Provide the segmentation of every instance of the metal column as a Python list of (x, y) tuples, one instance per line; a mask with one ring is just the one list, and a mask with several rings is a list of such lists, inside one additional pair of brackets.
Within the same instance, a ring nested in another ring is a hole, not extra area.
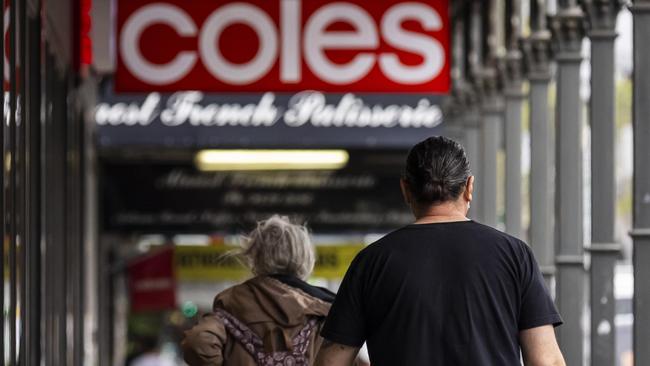
[(525, 95), (522, 90), (521, 69), (521, 52), (513, 50), (507, 55), (508, 79), (505, 91), (505, 142), (506, 164), (506, 177), (505, 188), (507, 193), (505, 196), (505, 221), (506, 231), (510, 234), (516, 237), (522, 237), (522, 177), (521, 166), (522, 162), (521, 158), (522, 154), (522, 113), (523, 99)]
[[(481, 154), (480, 149), (481, 145), (480, 140), (480, 135), (478, 119), (478, 114), (474, 111), (465, 113), (463, 122), (465, 126), (466, 146), (471, 171), (475, 178), (476, 183), (474, 189), (475, 194), (481, 194), (480, 189), (477, 191), (479, 184), (477, 183), (483, 180), (482, 173), (483, 169), (481, 165), (480, 154)], [(474, 200), (471, 205), (471, 208), (469, 213), (471, 218), (477, 221), (483, 221), (482, 210), (478, 200)]]
[(553, 185), (552, 164), (553, 142), (548, 98), (549, 86), (552, 77), (551, 66), (551, 35), (543, 23), (528, 38), (522, 42), (522, 46), (530, 88), (529, 95), (529, 114), (531, 149), (530, 196), (530, 243), (546, 281), (547, 285), (551, 288), (555, 272), (553, 230)]
[(499, 194), (497, 160), (501, 145), (504, 114), (504, 102), (502, 94), (503, 80), (503, 60), (501, 56), (505, 49), (503, 10), (503, 0), (492, 0), (485, 3), (489, 6), (483, 10), (487, 24), (487, 34), (484, 34), (484, 40), (487, 47), (484, 51), (484, 59), (479, 78), (482, 101), (481, 111), (483, 115), (481, 127), (483, 182), (481, 186), (483, 218), (486, 225), (496, 227), (499, 220), (499, 215), (497, 203), (497, 198)]
[[(471, 23), (471, 12), (464, 9), (457, 12), (458, 16), (453, 25), (453, 64), (452, 69), (453, 91), (452, 97), (454, 101), (453, 114), (463, 129), (464, 143), (464, 148), (470, 164), (471, 171), (474, 176), (476, 181), (481, 181), (480, 174), (481, 165), (479, 160), (480, 152), (480, 144), (478, 126), (478, 114), (477, 110), (478, 102), (476, 96), (471, 87), (467, 82), (466, 75), (469, 68), (466, 59), (469, 55), (470, 45), (466, 40), (470, 30), (469, 23)], [(477, 200), (473, 200), (468, 216), (477, 221), (482, 221), (480, 206)], [(478, 185), (475, 185), (475, 196)]]
[(650, 71), (650, 44), (648, 40), (650, 33), (650, 0), (635, 0), (632, 9), (634, 20), (634, 28), (633, 32), (634, 42), (634, 109), (634, 214), (632, 235), (634, 242), (634, 341), (635, 365), (650, 365), (650, 281), (650, 222)]
[(495, 68), (486, 68), (483, 75), (484, 93), (481, 111), (483, 115), (481, 123), (481, 163), (483, 183), (481, 185), (481, 199), (483, 222), (488, 225), (496, 228), (498, 220), (497, 203), (498, 188), (497, 163), (498, 153), (500, 145), (503, 121), (503, 99), (498, 93), (497, 86), (498, 82)]
[(484, 9), (485, 2), (475, 0), (469, 3), (470, 8), (465, 32), (468, 36), (467, 54), (469, 83), (470, 81), (468, 96), (467, 105), (472, 107), (465, 116), (470, 119), (469, 123), (476, 126), (475, 135), (470, 134), (470, 138), (475, 140), (478, 154), (475, 158), (475, 162), (473, 170), (475, 176), (474, 193), (474, 200), (472, 204), (471, 214), (474, 219), (480, 222), (486, 222), (486, 206), (485, 202), (487, 195), (484, 189), (484, 185), (487, 178), (486, 173), (488, 169), (485, 165), (483, 149), (483, 122), (480, 116), (480, 98), (483, 92), (482, 79), (482, 63), (484, 54), (483, 45), (483, 28), (484, 28), (482, 16)]
[(585, 279), (583, 237), (583, 193), (582, 162), (583, 158), (582, 143), (582, 102), (580, 96), (580, 73), (582, 41), (584, 36), (583, 21), (584, 16), (579, 6), (565, 4), (551, 20), (550, 27), (553, 33), (557, 53), (558, 71), (557, 77), (556, 132), (556, 170), (556, 222), (557, 244), (556, 262), (557, 268), (557, 304), (566, 324), (559, 328), (558, 338), (566, 360), (567, 365), (578, 366), (583, 365), (583, 343), (584, 331), (582, 325), (582, 320), (585, 309)]
[(483, 166), (482, 155), (481, 127), (480, 104), (476, 94), (472, 90), (464, 89), (462, 101), (460, 106), (463, 110), (460, 117), (460, 121), (464, 127), (465, 141), (465, 147), (470, 165), (471, 172), (475, 179), (473, 199), (469, 213), (469, 217), (478, 222), (484, 222), (483, 209), (481, 203), (482, 191), (481, 186), (484, 179), (484, 175), (485, 167)]
[(522, 142), (522, 110), (524, 96), (523, 89), (522, 66), (523, 58), (519, 46), (520, 28), (520, 0), (511, 0), (506, 2), (506, 30), (508, 51), (505, 60), (505, 88), (504, 92), (505, 98), (505, 168), (506, 172), (505, 193), (505, 227), (507, 232), (516, 237), (523, 236), (522, 225), (522, 174), (521, 170)]
[(588, 35), (591, 40), (591, 95), (589, 112), (591, 131), (591, 230), (592, 242), (589, 248), (591, 256), (590, 279), (591, 337), (591, 366), (610, 366), (616, 363), (615, 319), (614, 274), (615, 265), (620, 251), (620, 245), (615, 242), (616, 189), (615, 168), (615, 93), (614, 47), (616, 18), (620, 7), (619, 0), (585, 0), (582, 4), (589, 21), (589, 30)]
[[(478, 102), (474, 96), (467, 96), (464, 104), (465, 110), (463, 114), (461, 123), (465, 126), (466, 151), (469, 161), (472, 174), (475, 178), (474, 193), (474, 198), (482, 195), (480, 188), (483, 177), (484, 168), (482, 164), (481, 156), (482, 152), (481, 145), (480, 119), (478, 109)], [(479, 199), (474, 199), (471, 204), (471, 208), (468, 215), (475, 221), (483, 222), (483, 211)]]

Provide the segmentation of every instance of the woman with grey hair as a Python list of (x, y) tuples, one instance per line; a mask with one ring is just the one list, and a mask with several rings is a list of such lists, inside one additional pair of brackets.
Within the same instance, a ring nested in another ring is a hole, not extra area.
[(252, 279), (224, 291), (216, 296), (213, 306), (213, 312), (204, 315), (196, 326), (186, 332), (183, 347), (185, 361), (191, 366), (270, 365), (312, 365), (322, 342), (319, 334), (324, 319), (335, 296), (326, 289), (312, 286), (304, 282), (310, 275), (314, 267), (315, 255), (308, 231), (304, 226), (293, 224), (285, 217), (274, 215), (257, 226), (242, 242), (242, 248), (233, 254), (242, 259), (254, 275)]

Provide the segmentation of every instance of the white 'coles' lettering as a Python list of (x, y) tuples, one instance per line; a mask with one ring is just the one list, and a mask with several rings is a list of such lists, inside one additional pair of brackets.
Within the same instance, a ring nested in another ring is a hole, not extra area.
[[(151, 85), (167, 85), (183, 79), (201, 62), (209, 73), (221, 82), (231, 85), (252, 85), (276, 69), (278, 82), (286, 84), (300, 84), (303, 79), (303, 62), (316, 77), (331, 85), (350, 85), (366, 77), (376, 64), (390, 82), (406, 85), (424, 84), (439, 76), (446, 62), (445, 47), (439, 40), (426, 33), (414, 32), (404, 27), (405, 21), (416, 22), (426, 32), (435, 32), (444, 28), (441, 14), (425, 2), (397, 2), (380, 15), (379, 25), (368, 10), (347, 1), (325, 2), (303, 20), (302, 0), (279, 0), (279, 19), (274, 19), (264, 10), (250, 3), (238, 2), (225, 3), (210, 13), (202, 24), (198, 24), (186, 10), (170, 3), (156, 2), (145, 5), (130, 14), (121, 26), (119, 48), (122, 62), (133, 76)], [(140, 49), (140, 39), (144, 32), (156, 23), (170, 28), (181, 37), (197, 39), (195, 49), (179, 48), (172, 59), (162, 64), (150, 62)], [(253, 30), (259, 42), (255, 56), (242, 63), (235, 63), (227, 59), (219, 48), (219, 40), (224, 30), (234, 24), (241, 24)], [(347, 62), (333, 62), (326, 53), (337, 50), (356, 51)], [(418, 56), (422, 61), (417, 64), (404, 63), (400, 55), (404, 53)], [(330, 30), (334, 23), (347, 23), (353, 30)], [(381, 40), (393, 48), (391, 52), (378, 51)]]

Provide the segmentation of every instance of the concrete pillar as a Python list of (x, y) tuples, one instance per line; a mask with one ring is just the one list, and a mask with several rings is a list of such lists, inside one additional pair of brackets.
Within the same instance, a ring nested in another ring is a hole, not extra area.
[(590, 278), (591, 340), (591, 366), (610, 366), (616, 363), (615, 317), (614, 272), (616, 261), (620, 252), (620, 246), (615, 240), (616, 191), (615, 168), (615, 86), (614, 47), (616, 18), (620, 8), (620, 2), (616, 0), (583, 0), (582, 4), (589, 23), (588, 35), (591, 41), (591, 95), (589, 109), (589, 118), (591, 129), (591, 232), (592, 242), (589, 249), (591, 255)]
[(530, 202), (530, 243), (548, 285), (551, 289), (555, 272), (553, 228), (553, 185), (552, 162), (553, 144), (551, 120), (549, 113), (549, 103), (548, 99), (549, 85), (552, 77), (551, 66), (551, 34), (547, 29), (541, 28), (532, 33), (530, 37), (522, 41), (527, 76), (530, 85), (529, 98), (529, 113), (531, 145)]
[(632, 234), (634, 245), (634, 343), (635, 365), (650, 365), (650, 281), (650, 211), (650, 60), (650, 43), (648, 39), (650, 32), (650, 0), (635, 0), (632, 7), (634, 22), (633, 36), (634, 40), (634, 97), (633, 101), (634, 129), (634, 192), (633, 227)]
[(585, 282), (583, 230), (583, 194), (582, 162), (583, 158), (582, 143), (582, 102), (580, 96), (580, 67), (582, 59), (581, 51), (584, 32), (583, 24), (584, 16), (580, 6), (563, 6), (551, 20), (550, 25), (553, 35), (558, 66), (557, 81), (556, 130), (556, 217), (557, 249), (556, 254), (557, 276), (557, 304), (566, 324), (559, 328), (558, 337), (567, 365), (583, 366), (583, 342), (584, 332), (582, 321), (585, 309)]

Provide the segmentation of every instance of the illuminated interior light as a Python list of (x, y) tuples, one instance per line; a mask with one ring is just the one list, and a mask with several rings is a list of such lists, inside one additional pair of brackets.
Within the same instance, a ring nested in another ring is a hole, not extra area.
[(203, 150), (197, 153), (195, 160), (198, 169), (205, 171), (249, 171), (272, 170), (335, 170), (345, 167), (349, 159), (349, 153), (344, 150)]

